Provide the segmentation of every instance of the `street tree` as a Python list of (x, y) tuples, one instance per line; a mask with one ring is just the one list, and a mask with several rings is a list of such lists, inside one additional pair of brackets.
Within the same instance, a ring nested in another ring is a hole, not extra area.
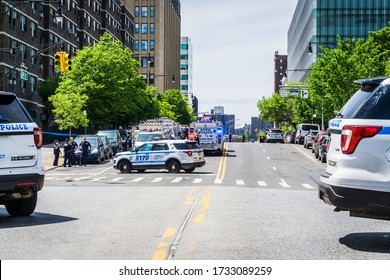
[(192, 110), (189, 106), (187, 101), (187, 97), (181, 94), (180, 94), (179, 90), (171, 89), (165, 91), (161, 96), (160, 115), (164, 117), (168, 117), (172, 119), (176, 122), (182, 124), (189, 124), (192, 120)]

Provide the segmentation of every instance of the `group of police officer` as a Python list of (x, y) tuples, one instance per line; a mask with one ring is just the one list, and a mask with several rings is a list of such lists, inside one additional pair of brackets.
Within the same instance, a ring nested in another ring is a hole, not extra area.
[[(64, 161), (62, 166), (65, 167), (68, 165), (68, 167), (71, 167), (76, 165), (76, 161), (75, 152), (79, 145), (75, 142), (73, 137), (69, 137), (71, 138), (65, 140), (64, 147), (63, 146), (64, 152)], [(86, 165), (88, 155), (91, 151), (91, 145), (87, 140), (85, 137), (81, 143), (80, 142), (80, 147), (82, 152), (80, 162), (80, 166), (84, 165), (85, 167)], [(60, 147), (60, 144), (58, 140), (55, 140), (53, 144), (54, 159), (53, 166), (58, 166), (58, 162), (60, 154), (62, 154)]]

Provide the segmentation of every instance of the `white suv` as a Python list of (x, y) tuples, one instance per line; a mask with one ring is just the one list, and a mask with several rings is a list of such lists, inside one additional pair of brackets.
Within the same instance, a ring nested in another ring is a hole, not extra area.
[(319, 125), (318, 124), (314, 124), (302, 123), (298, 125), (297, 130), (295, 137), (295, 144), (303, 144), (304, 142), (304, 137), (308, 134), (310, 130), (314, 130), (319, 131), (320, 129)]
[(385, 219), (390, 219), (390, 78), (383, 77), (354, 81), (361, 87), (345, 105), (335, 118), (330, 121), (329, 130), (331, 140), (327, 155), (327, 166), (326, 173), (321, 174), (319, 186), (319, 198), (336, 207), (335, 211), (350, 211), (351, 216)]
[(27, 216), (33, 213), (35, 209), (37, 201), (37, 192), (42, 189), (44, 182), (44, 168), (41, 149), (42, 143), (42, 131), (32, 119), (26, 110), (14, 94), (6, 92), (0, 91), (0, 190), (0, 204), (5, 205), (6, 209), (11, 216)]
[(113, 165), (114, 168), (120, 170), (121, 173), (127, 173), (132, 171), (130, 170), (136, 170), (139, 172), (143, 172), (147, 169), (166, 169), (170, 172), (178, 173), (182, 169), (187, 172), (191, 172), (195, 170), (195, 168), (204, 166), (205, 162), (203, 149), (194, 141), (178, 140), (163, 140), (157, 141), (146, 142), (139, 147), (137, 147), (132, 151), (118, 153), (114, 158)]

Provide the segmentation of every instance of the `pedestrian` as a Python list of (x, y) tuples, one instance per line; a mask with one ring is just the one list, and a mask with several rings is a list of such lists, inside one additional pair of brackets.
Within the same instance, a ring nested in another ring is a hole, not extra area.
[(85, 167), (86, 165), (88, 155), (91, 151), (91, 144), (88, 142), (86, 137), (85, 136), (83, 140), (80, 144), (80, 147), (82, 151), (80, 162), (80, 166), (84, 165)]
[(54, 158), (53, 166), (58, 166), (58, 162), (60, 154), (62, 154), (60, 148), (60, 144), (58, 140), (55, 140), (53, 144), (53, 148)]
[(76, 161), (75, 152), (77, 150), (78, 146), (79, 145), (75, 142), (73, 137), (70, 137), (69, 140), (69, 144), (71, 145), (70, 156), (71, 165), (74, 166), (76, 165)]
[(64, 145), (64, 160), (63, 167), (66, 167), (67, 163), (69, 168), (70, 166), (71, 168), (71, 153), (72, 145), (70, 144), (68, 139), (66, 139)]
[(132, 146), (132, 134), (129, 130), (127, 133), (126, 140), (126, 150), (129, 151), (131, 150)]

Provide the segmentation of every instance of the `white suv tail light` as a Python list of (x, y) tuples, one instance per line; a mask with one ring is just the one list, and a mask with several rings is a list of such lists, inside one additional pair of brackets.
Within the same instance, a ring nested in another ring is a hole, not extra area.
[(341, 134), (341, 147), (343, 154), (352, 154), (355, 150), (357, 146), (361, 139), (366, 138), (373, 137), (378, 133), (384, 128), (381, 126), (357, 126), (347, 125), (343, 127)]
[(42, 146), (43, 142), (43, 138), (42, 129), (38, 127), (33, 129), (34, 135), (34, 139), (35, 147), (36, 145), (37, 149), (40, 149)]

